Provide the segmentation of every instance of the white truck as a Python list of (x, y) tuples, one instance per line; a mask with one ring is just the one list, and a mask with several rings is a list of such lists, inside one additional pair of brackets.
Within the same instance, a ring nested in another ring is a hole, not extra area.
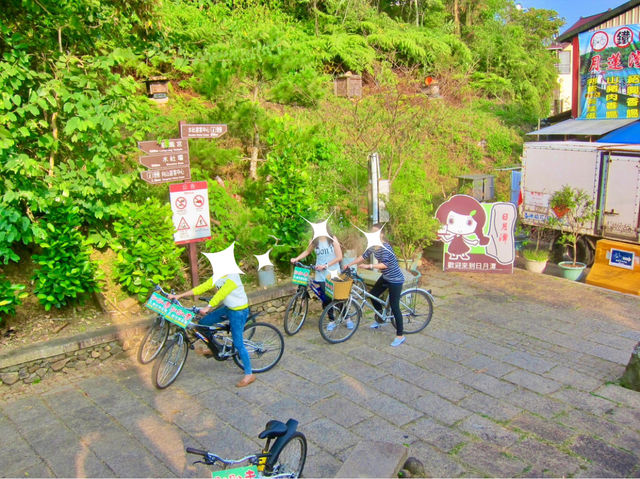
[(584, 190), (592, 199), (598, 213), (596, 219), (585, 226), (582, 237), (577, 246), (579, 260), (591, 265), (597, 239), (604, 238), (636, 244), (640, 244), (640, 145), (569, 141), (551, 142), (525, 142), (522, 163), (523, 170), (521, 182), (522, 202), (520, 209), (522, 224), (534, 226), (546, 225), (547, 218), (555, 214), (549, 209), (549, 200), (552, 194), (566, 185)]

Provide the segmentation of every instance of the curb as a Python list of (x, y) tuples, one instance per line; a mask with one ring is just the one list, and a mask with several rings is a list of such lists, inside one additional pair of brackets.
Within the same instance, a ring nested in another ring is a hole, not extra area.
[[(57, 356), (116, 341), (123, 343), (127, 340), (144, 332), (152, 316), (148, 316), (123, 324), (113, 325), (79, 334), (74, 336), (59, 338), (40, 343), (36, 343), (17, 350), (13, 350), (0, 354), (0, 371), (19, 365)], [(296, 288), (291, 282), (262, 289), (251, 291), (247, 295), (252, 306), (258, 306), (264, 303), (293, 294)]]

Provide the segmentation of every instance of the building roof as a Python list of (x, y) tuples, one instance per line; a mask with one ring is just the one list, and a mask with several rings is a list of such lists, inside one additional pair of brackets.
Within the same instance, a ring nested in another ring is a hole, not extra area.
[(570, 135), (593, 136), (603, 135), (612, 131), (616, 130), (636, 121), (635, 119), (606, 119), (602, 120), (570, 119), (535, 131), (527, 133), (527, 135)]
[(616, 17), (640, 4), (640, 0), (631, 0), (613, 9), (610, 9), (604, 12), (585, 17), (582, 17), (568, 29), (557, 37), (556, 41), (561, 42), (569, 41), (574, 37), (581, 33), (589, 30), (594, 27), (603, 23), (612, 18)]

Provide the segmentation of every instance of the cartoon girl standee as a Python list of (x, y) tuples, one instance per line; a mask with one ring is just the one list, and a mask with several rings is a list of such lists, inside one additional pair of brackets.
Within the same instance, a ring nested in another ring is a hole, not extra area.
[(438, 232), (439, 238), (444, 242), (449, 244), (448, 251), (450, 260), (470, 260), (468, 253), (472, 246), (480, 245), (485, 246), (490, 243), (490, 238), (482, 234), (486, 219), (486, 215), (482, 206), (476, 199), (466, 195), (455, 195), (439, 206), (436, 212), (436, 217), (443, 226)]

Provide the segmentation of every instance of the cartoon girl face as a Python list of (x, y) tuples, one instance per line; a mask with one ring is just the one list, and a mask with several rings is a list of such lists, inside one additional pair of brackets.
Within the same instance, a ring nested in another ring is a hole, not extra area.
[(448, 232), (453, 233), (459, 235), (469, 235), (474, 233), (477, 226), (477, 222), (472, 216), (459, 214), (454, 211), (450, 211), (447, 217), (446, 224), (446, 228)]

